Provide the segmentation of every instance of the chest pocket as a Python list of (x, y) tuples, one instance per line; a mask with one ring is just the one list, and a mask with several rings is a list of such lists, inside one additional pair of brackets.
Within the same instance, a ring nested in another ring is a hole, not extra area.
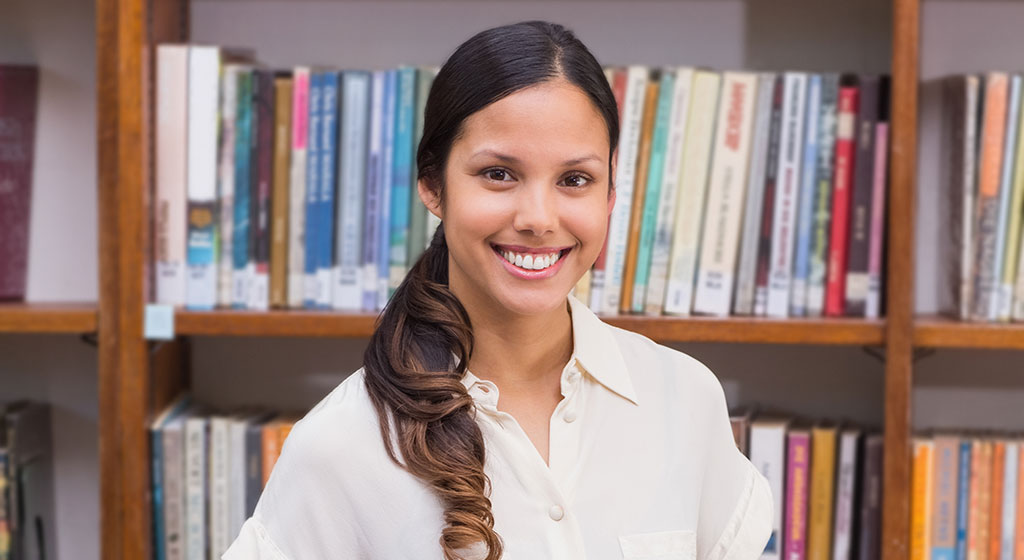
[(618, 536), (624, 560), (696, 560), (696, 537), (694, 531), (686, 530), (667, 531), (635, 534)]

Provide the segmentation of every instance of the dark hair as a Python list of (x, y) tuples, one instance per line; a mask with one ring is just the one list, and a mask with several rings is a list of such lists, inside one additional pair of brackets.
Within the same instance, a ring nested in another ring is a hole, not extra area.
[[(384, 443), (392, 460), (431, 486), (443, 503), (445, 524), (440, 540), (446, 560), (459, 560), (457, 550), (482, 542), (488, 549), (487, 560), (500, 559), (504, 545), (495, 531), (489, 496), (489, 480), (484, 472), (485, 450), (482, 434), (475, 421), (473, 401), (462, 382), (475, 343), (469, 317), (459, 299), (448, 289), (448, 253), (443, 224), (436, 231), (429, 246), (413, 266), (384, 309), (363, 358), (367, 390), (377, 412)], [(617, 104), (599, 63), (571, 31), (559, 25), (536, 20), (489, 29), (470, 38), (451, 55), (434, 80), (426, 103), (423, 135), (417, 153), (418, 177), (443, 201), (444, 171), (452, 146), (462, 132), (464, 121), (477, 111), (513, 93), (535, 85), (560, 79), (575, 85), (588, 95), (607, 123), (610, 144), (609, 163), (616, 147), (619, 134)], [(404, 464), (396, 457), (392, 439), (392, 426)]]

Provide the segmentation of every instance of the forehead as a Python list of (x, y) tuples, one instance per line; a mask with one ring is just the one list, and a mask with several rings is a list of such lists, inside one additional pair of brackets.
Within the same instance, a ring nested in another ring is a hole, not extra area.
[(453, 146), (453, 152), (489, 148), (508, 153), (516, 153), (531, 156), (552, 156), (558, 158), (582, 151), (593, 152), (606, 159), (609, 149), (608, 129), (603, 117), (588, 95), (576, 86), (564, 81), (554, 81), (525, 88), (487, 106), (466, 119), (459, 138)]

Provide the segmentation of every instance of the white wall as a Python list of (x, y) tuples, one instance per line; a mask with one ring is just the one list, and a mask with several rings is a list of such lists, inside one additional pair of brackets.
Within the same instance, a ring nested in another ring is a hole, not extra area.
[[(96, 104), (94, 8), (92, 2), (76, 0), (1, 0), (0, 5), (0, 63), (37, 64), (40, 68), (40, 88), (33, 173), (27, 299), (31, 301), (96, 301), (98, 294), (96, 155)], [(29, 398), (51, 402), (55, 443), (58, 557), (95, 560), (100, 557), (99, 530), (97, 395), (97, 358), (95, 349), (72, 336), (0, 335), (0, 402), (18, 398)]]

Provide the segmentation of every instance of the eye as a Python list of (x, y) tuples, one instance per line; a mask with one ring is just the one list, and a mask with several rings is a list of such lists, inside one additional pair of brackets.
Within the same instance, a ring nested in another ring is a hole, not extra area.
[(566, 186), (573, 188), (581, 188), (587, 185), (591, 180), (590, 178), (584, 175), (578, 173), (574, 173), (567, 176), (564, 180)]
[(511, 179), (511, 175), (507, 170), (500, 168), (491, 168), (486, 170), (482, 173), (486, 178), (492, 181), (499, 182), (506, 182)]

